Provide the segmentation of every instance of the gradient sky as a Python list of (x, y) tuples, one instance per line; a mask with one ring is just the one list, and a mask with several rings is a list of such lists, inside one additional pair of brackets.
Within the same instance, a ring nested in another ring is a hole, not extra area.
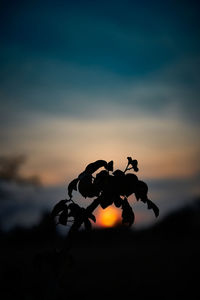
[(0, 155), (9, 155), (24, 154), (29, 158), (21, 171), (26, 176), (38, 174), (46, 188), (55, 188), (58, 192), (58, 187), (67, 183), (84, 169), (87, 164), (97, 159), (114, 160), (116, 168), (125, 167), (127, 155), (138, 159), (140, 170), (139, 177), (148, 182), (152, 197), (164, 212), (200, 194), (199, 184), (200, 172), (199, 156), (200, 152), (199, 125), (200, 99), (200, 37), (199, 1), (48, 1), (2, 1), (0, 11), (0, 99), (1, 103), (0, 116), (1, 127), (0, 138), (1, 147)]

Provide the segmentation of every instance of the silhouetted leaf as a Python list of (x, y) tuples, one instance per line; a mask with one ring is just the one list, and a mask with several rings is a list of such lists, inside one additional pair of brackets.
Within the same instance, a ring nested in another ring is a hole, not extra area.
[(86, 176), (80, 180), (78, 185), (78, 189), (81, 195), (86, 198), (87, 197), (93, 197), (98, 195), (98, 190), (97, 186), (92, 183), (92, 175), (87, 174), (87, 176)]
[(99, 192), (103, 190), (106, 184), (107, 179), (106, 179), (108, 175), (109, 177), (109, 172), (107, 170), (103, 170), (101, 171), (100, 172), (96, 174), (96, 178), (95, 178), (93, 183), (94, 185), (95, 187), (96, 185), (96, 190)]
[(82, 180), (83, 178), (88, 176), (88, 175), (85, 171), (81, 173), (80, 173), (78, 177), (79, 180)]
[(137, 200), (141, 199), (142, 202), (143, 200), (144, 204), (147, 200), (148, 187), (146, 183), (142, 181), (140, 181), (138, 180), (136, 187), (135, 195)]
[(85, 219), (84, 222), (85, 228), (88, 232), (89, 231), (92, 229), (92, 225), (89, 219)]
[(131, 164), (132, 161), (132, 157), (127, 157), (128, 161), (128, 164)]
[(104, 170), (100, 171), (100, 172), (96, 174), (96, 179), (95, 177), (94, 182), (100, 186), (103, 184), (106, 177), (109, 176), (109, 172), (107, 170)]
[(134, 222), (135, 217), (132, 209), (129, 203), (128, 202), (127, 198), (125, 197), (123, 201), (122, 202), (122, 224), (128, 224), (126, 225), (131, 226)]
[(115, 183), (115, 177), (111, 175), (110, 175), (106, 177), (105, 180), (103, 188), (103, 192), (107, 194), (109, 196), (113, 196), (115, 193), (116, 184)]
[(121, 195), (125, 195), (125, 173), (120, 170), (117, 170), (113, 172), (113, 176), (114, 174), (112, 181), (113, 179), (113, 188), (116, 194)]
[(131, 164), (133, 169), (136, 173), (137, 172), (139, 171), (138, 166), (138, 161), (137, 160), (133, 160), (131, 157), (127, 157), (128, 161), (128, 163), (130, 166)]
[(88, 193), (88, 182), (86, 180), (82, 179), (79, 181), (78, 188), (78, 189), (81, 195), (86, 198)]
[(114, 171), (113, 174), (115, 176), (125, 176), (124, 172), (118, 169)]
[(91, 214), (87, 217), (89, 218), (95, 223), (96, 222), (96, 218), (95, 215)]
[(72, 204), (69, 204), (68, 208), (70, 211), (68, 215), (69, 216), (71, 216), (75, 217), (81, 214), (81, 208), (78, 204), (74, 203), (70, 203)]
[(105, 176), (109, 176), (109, 172), (107, 170), (104, 170), (100, 171), (100, 172), (96, 174), (96, 179), (104, 178)]
[(98, 192), (103, 191), (103, 192), (112, 196), (113, 196), (115, 190), (115, 186), (114, 177), (115, 176), (109, 175), (109, 172), (105, 170), (102, 171), (96, 175), (96, 178), (94, 180), (94, 185), (97, 185), (97, 188)]
[(123, 196), (129, 196), (133, 193), (134, 193), (136, 189), (136, 185), (138, 181), (138, 179), (136, 175), (131, 173), (126, 174), (125, 176), (124, 172), (122, 176), (119, 171), (118, 175), (113, 176), (114, 180), (114, 184), (115, 184), (114, 188), (113, 188), (116, 193)]
[(107, 162), (104, 160), (98, 160), (94, 162), (89, 164), (86, 168), (84, 172), (89, 173), (87, 174), (92, 174), (99, 169), (99, 168), (104, 167), (106, 168), (107, 166)]
[(111, 162), (108, 162), (106, 169), (109, 171), (113, 171), (113, 161), (109, 161)]
[(138, 161), (136, 160), (132, 160), (131, 164), (133, 168), (134, 171), (137, 172), (139, 171), (138, 166)]
[(77, 178), (73, 180), (69, 183), (68, 188), (68, 194), (71, 199), (72, 197), (72, 192), (73, 190), (77, 191), (77, 186), (79, 179)]
[(104, 209), (111, 205), (113, 203), (113, 199), (111, 195), (103, 193), (98, 199), (100, 200), (100, 206)]
[(67, 200), (62, 200), (58, 202), (54, 207), (51, 213), (51, 215), (53, 218), (59, 214), (59, 213), (65, 209)]
[(134, 193), (135, 193), (137, 184), (138, 182), (138, 178), (135, 174), (129, 173), (127, 175), (126, 173), (124, 180), (123, 178), (124, 184), (124, 193), (127, 197)]
[(118, 195), (117, 194), (114, 198), (114, 203), (117, 208), (121, 207), (123, 199)]
[(152, 209), (153, 210), (156, 217), (160, 216), (159, 215), (159, 209), (151, 200), (147, 199), (147, 205), (148, 209)]
[(58, 221), (60, 224), (65, 225), (67, 224), (68, 216), (68, 208), (66, 205), (64, 209), (62, 212), (59, 216)]

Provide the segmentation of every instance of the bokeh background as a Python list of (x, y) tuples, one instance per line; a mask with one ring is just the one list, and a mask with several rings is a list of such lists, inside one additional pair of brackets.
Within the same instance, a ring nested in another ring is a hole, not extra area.
[[(0, 8), (0, 121), (1, 125), (0, 138), (0, 208), (1, 228), (8, 229), (17, 226), (30, 226), (37, 223), (43, 211), (50, 211), (55, 203), (67, 196), (67, 186), (70, 181), (83, 171), (87, 164), (98, 159), (114, 160), (114, 167), (124, 169), (126, 165), (126, 157), (131, 156), (139, 161), (139, 178), (147, 182), (149, 189), (149, 197), (160, 207), (160, 220), (174, 210), (194, 201), (200, 194), (200, 166), (199, 162), (200, 146), (199, 132), (200, 86), (200, 39), (199, 1), (116, 1), (66, 1), (3, 1)], [(136, 212), (136, 228), (155, 222), (153, 213), (132, 199)], [(76, 195), (77, 201), (84, 206), (89, 203)]]

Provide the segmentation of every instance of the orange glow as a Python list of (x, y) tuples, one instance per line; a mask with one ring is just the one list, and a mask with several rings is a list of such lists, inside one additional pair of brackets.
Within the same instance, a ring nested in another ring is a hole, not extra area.
[[(58, 185), (71, 182), (69, 181), (75, 178), (85, 169), (86, 165), (99, 159), (103, 159), (107, 161), (114, 160), (114, 169), (124, 169), (127, 161), (126, 157), (130, 155), (138, 160), (140, 171), (138, 175), (146, 179), (186, 178), (194, 176), (199, 172), (199, 164), (195, 163), (198, 161), (200, 144), (198, 137), (199, 132), (194, 130), (194, 128), (181, 119), (169, 119), (169, 114), (163, 115), (155, 117), (150, 115), (141, 115), (138, 113), (133, 124), (132, 116), (126, 116), (125, 122), (117, 117), (101, 119), (97, 118), (93, 118), (92, 120), (60, 117), (41, 117), (31, 119), (28, 125), (17, 128), (13, 128), (13, 130), (9, 135), (8, 144), (4, 143), (1, 146), (1, 155), (5, 154), (22, 153), (26, 154), (28, 158), (27, 162), (23, 167), (20, 175), (27, 176), (34, 174), (38, 175), (44, 185)], [(129, 136), (134, 136), (134, 139), (130, 139)], [(20, 143), (17, 137), (21, 138)]]
[(111, 206), (103, 210), (99, 210), (98, 217), (98, 224), (101, 226), (106, 227), (110, 227), (115, 226), (118, 222), (120, 218), (120, 211), (114, 207)]

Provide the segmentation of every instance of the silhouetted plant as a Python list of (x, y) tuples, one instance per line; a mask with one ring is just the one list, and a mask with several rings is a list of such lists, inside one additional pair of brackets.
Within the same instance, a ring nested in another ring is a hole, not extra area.
[[(130, 226), (134, 223), (135, 216), (131, 206), (128, 201), (128, 197), (133, 194), (135, 194), (136, 200), (147, 204), (147, 209), (152, 209), (157, 218), (159, 214), (159, 209), (148, 197), (148, 187), (146, 183), (139, 180), (135, 174), (127, 172), (131, 170), (135, 172), (139, 172), (137, 160), (127, 157), (128, 161), (127, 165), (124, 171), (118, 169), (113, 172), (113, 161), (107, 162), (104, 160), (98, 160), (92, 163), (90, 163), (80, 175), (69, 183), (68, 190), (69, 199), (65, 199), (58, 202), (54, 207), (52, 211), (52, 217), (57, 218), (58, 224), (66, 225), (72, 222), (69, 232), (68, 237), (79, 229), (82, 224), (84, 224), (86, 230), (91, 230), (92, 226), (91, 221), (96, 222), (96, 219), (93, 212), (99, 205), (104, 209), (113, 204), (122, 210), (122, 224)], [(83, 208), (73, 201), (73, 191), (78, 191), (85, 198), (95, 198), (87, 208)], [(101, 168), (105, 168), (98, 173), (94, 173)]]

